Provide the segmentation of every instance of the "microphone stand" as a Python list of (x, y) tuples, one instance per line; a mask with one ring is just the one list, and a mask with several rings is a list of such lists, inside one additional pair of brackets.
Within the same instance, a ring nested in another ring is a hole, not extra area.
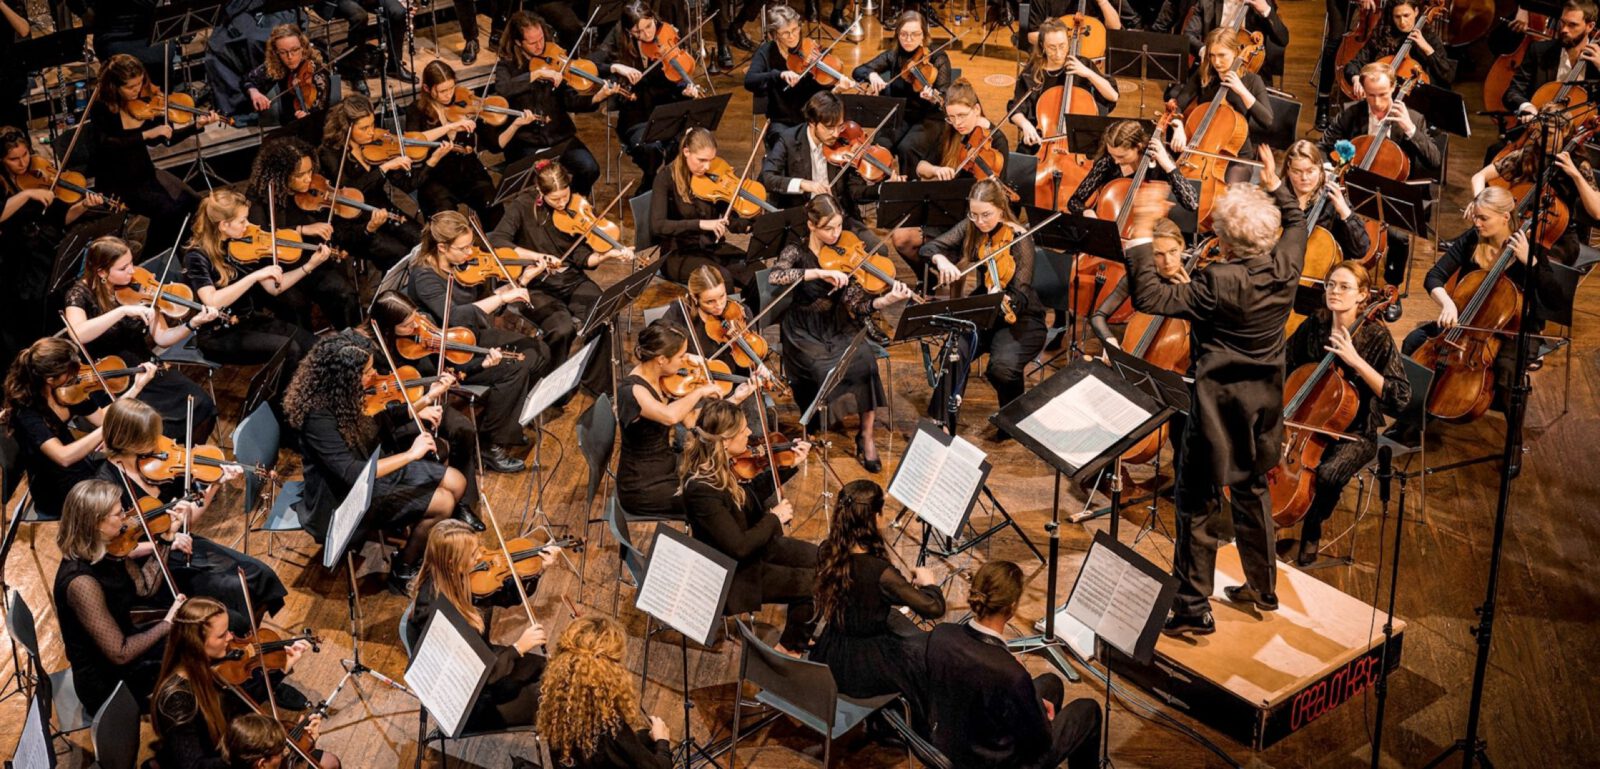
[[(1383, 628), (1384, 642), (1380, 658), (1379, 676), (1375, 685), (1377, 702), (1376, 721), (1373, 731), (1370, 759), (1372, 769), (1377, 769), (1380, 759), (1388, 689), (1387, 681), (1389, 656), (1389, 646), (1393, 636), (1393, 621), (1395, 609), (1404, 523), (1406, 475), (1402, 473), (1400, 477), (1400, 499), (1391, 556), (1390, 581), (1386, 620)], [(1379, 448), (1377, 477), (1382, 516), (1381, 520), (1386, 524), (1388, 516), (1392, 482), (1396, 474), (1393, 470), (1391, 446), (1384, 445)]]

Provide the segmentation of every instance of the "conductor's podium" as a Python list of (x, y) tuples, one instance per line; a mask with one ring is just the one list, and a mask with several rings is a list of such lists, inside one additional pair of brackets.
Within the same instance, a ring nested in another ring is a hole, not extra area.
[[(1222, 588), (1244, 582), (1236, 546), (1229, 544), (1218, 551), (1215, 595), (1211, 603), (1217, 631), (1209, 636), (1161, 637), (1150, 664), (1138, 664), (1114, 650), (1116, 675), (1131, 680), (1174, 708), (1256, 750), (1266, 748), (1362, 694), (1378, 682), (1383, 659), (1385, 613), (1279, 560), (1277, 590), (1280, 607), (1276, 612), (1259, 612), (1235, 606), (1222, 597)], [(1388, 672), (1398, 667), (1405, 622), (1396, 618), (1387, 661)]]

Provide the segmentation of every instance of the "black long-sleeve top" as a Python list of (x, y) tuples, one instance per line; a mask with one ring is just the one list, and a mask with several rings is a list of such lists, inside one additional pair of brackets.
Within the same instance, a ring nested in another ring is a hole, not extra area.
[[(1547, 252), (1551, 259), (1539, 262), (1533, 277), (1533, 285), (1538, 303), (1537, 308), (1542, 319), (1559, 318), (1571, 311), (1574, 297), (1558, 276), (1557, 268), (1551, 260), (1571, 265), (1577, 244), (1569, 234)], [(1452, 277), (1459, 278), (1484, 268), (1472, 257), (1480, 244), (1476, 229), (1470, 228), (1460, 236), (1443, 244), (1438, 258), (1425, 277), (1424, 288), (1431, 293), (1434, 289), (1444, 287)], [(1512, 257), (1505, 271), (1506, 275), (1519, 289), (1523, 285), (1525, 266)], [(1501, 253), (1496, 249), (1484, 260), (1490, 265)], [(1462, 317), (1462, 323), (1468, 323), (1470, 319)]]
[[(946, 138), (954, 134), (955, 129), (947, 125), (943, 131), (924, 131), (922, 142), (907, 142), (906, 158), (908, 166), (904, 171), (906, 177), (916, 179), (916, 164), (925, 161), (935, 166), (944, 166), (948, 160), (942, 156)], [(1009, 150), (1009, 141), (1005, 133), (996, 125), (992, 130), (990, 145), (997, 150), (1000, 161), (999, 167), (991, 169), (994, 178), (1004, 181), (1004, 170)], [(965, 168), (957, 169), (957, 178), (970, 178), (975, 175)], [(962, 152), (960, 157), (951, 158), (948, 162), (955, 163), (960, 162), (967, 153)]]
[[(486, 296), (486, 288), (482, 286), (469, 286), (456, 281), (448, 281), (431, 267), (418, 261), (410, 266), (410, 279), (407, 291), (414, 304), (421, 310), (429, 314), (435, 322), (451, 326), (465, 326), (480, 331), (491, 327), (493, 323), (491, 316), (473, 304)], [(445, 298), (448, 291), (450, 296), (450, 317), (445, 320)]]
[(530, 288), (545, 288), (564, 296), (588, 279), (589, 259), (595, 252), (586, 240), (574, 244), (575, 238), (561, 231), (555, 226), (550, 209), (537, 203), (538, 195), (531, 191), (526, 191), (506, 202), (503, 216), (493, 231), (487, 234), (489, 241), (496, 248), (519, 247), (557, 256), (565, 256), (565, 269), (543, 275)]
[[(522, 654), (514, 646), (497, 644), (489, 641), (487, 630), (490, 626), (488, 607), (476, 606), (485, 630), (479, 633), (492, 655), (483, 687), (469, 717), (469, 723), (480, 724), (484, 722), (479, 715), (487, 711), (499, 711), (500, 721), (507, 723), (531, 723), (533, 714), (526, 712), (527, 701), (523, 690), (529, 686), (536, 690), (545, 667), (545, 658), (537, 654)], [(449, 601), (437, 592), (434, 585), (428, 584), (418, 590), (405, 631), (413, 649), (420, 641), (429, 621)]]
[[(1265, 19), (1255, 10), (1241, 2), (1244, 17), (1243, 30), (1247, 32), (1260, 32), (1264, 37), (1265, 58), (1260, 70), (1262, 76), (1267, 77), (1283, 74), (1285, 50), (1289, 42), (1289, 31), (1283, 20), (1277, 0), (1268, 0), (1272, 11)], [(1188, 39), (1191, 51), (1197, 54), (1204, 44), (1204, 37), (1209, 31), (1222, 25), (1226, 20), (1222, 18), (1224, 0), (1199, 0), (1194, 13), (1189, 16), (1182, 32)]]
[[(307, 413), (300, 427), (301, 452), (304, 459), (304, 478), (303, 505), (296, 506), (305, 529), (319, 544), (325, 538), (334, 510), (360, 477), (372, 452), (378, 446), (375, 439), (370, 446), (352, 446), (345, 439), (333, 414), (321, 409)], [(398, 425), (392, 410), (386, 409), (374, 417), (376, 435), (393, 435)]]
[[(698, 479), (685, 481), (681, 494), (693, 537), (737, 561), (734, 582), (730, 590), (727, 609), (735, 612), (751, 610), (761, 605), (760, 567), (770, 545), (783, 536), (783, 528), (778, 518), (768, 510), (767, 501), (775, 490), (771, 472), (765, 472), (744, 485), (743, 504), (736, 503), (731, 494)], [(786, 480), (795, 473), (791, 470), (780, 470), (781, 477)]]
[[(700, 229), (698, 221), (722, 218), (728, 204), (705, 201), (691, 195), (686, 199), (678, 193), (669, 163), (657, 175), (653, 184), (650, 211), (650, 226), (664, 254), (685, 253), (703, 253), (715, 250), (720, 242), (713, 233)], [(730, 232), (748, 232), (751, 225), (749, 221), (735, 215), (729, 219)]]
[[(1255, 105), (1248, 110), (1244, 108), (1242, 97), (1231, 89), (1226, 90), (1225, 100), (1235, 111), (1246, 117), (1249, 133), (1237, 156), (1245, 158), (1255, 158), (1255, 142), (1271, 128), (1274, 118), (1273, 109), (1268, 99), (1265, 84), (1260, 75), (1246, 71), (1240, 71), (1239, 78), (1255, 100)], [(1213, 99), (1221, 85), (1221, 78), (1213, 76), (1208, 84), (1201, 85), (1198, 68), (1183, 83), (1172, 96), (1182, 111), (1199, 104), (1203, 109)], [(1197, 137), (1188, 137), (1191, 145)]]
[[(1439, 148), (1428, 130), (1428, 124), (1423, 114), (1409, 107), (1405, 107), (1416, 129), (1409, 138), (1393, 120), (1387, 124), (1388, 138), (1396, 143), (1411, 161), (1410, 179), (1424, 179), (1436, 176), (1443, 158)], [(1368, 104), (1363, 100), (1352, 104), (1337, 115), (1320, 140), (1318, 146), (1325, 153), (1331, 152), (1340, 140), (1350, 140), (1368, 134), (1371, 114)], [(1353, 162), (1361, 161), (1359, 156)]]
[[(903, 120), (909, 125), (943, 118), (943, 110), (941, 106), (920, 97), (921, 89), (912, 77), (898, 77), (902, 71), (914, 58), (912, 53), (905, 52), (898, 44), (882, 52), (864, 64), (857, 66), (852, 73), (852, 78), (864, 84), (874, 72), (890, 84), (881, 96), (905, 99)], [(948, 55), (942, 51), (931, 56), (931, 61), (938, 71), (933, 86), (935, 91), (943, 95), (953, 80)]]
[(274, 78), (267, 74), (266, 63), (261, 63), (245, 74), (241, 87), (247, 91), (253, 88), (277, 104), (288, 105), (284, 113), (292, 116), (295, 110), (301, 110), (307, 112), (326, 108), (330, 92), (330, 71), (327, 67), (314, 69), (311, 75), (312, 87), (316, 95), (307, 103), (303, 100), (306, 95), (298, 92), (288, 95), (278, 95), (295, 87), (290, 77)]
[[(1007, 112), (1013, 111), (1026, 117), (1037, 127), (1040, 122), (1038, 111), (1038, 99), (1052, 87), (1064, 86), (1068, 76), (1066, 68), (1050, 71), (1043, 71), (1036, 76), (1026, 75), (1017, 79), (1012, 97), (1006, 104)], [(1077, 77), (1074, 81), (1074, 87), (1086, 90), (1092, 97), (1100, 116), (1108, 115), (1118, 102), (1115, 98), (1107, 99), (1085, 78)], [(1078, 60), (1090, 69), (1106, 78), (1114, 91), (1117, 87), (1116, 79), (1103, 71), (1090, 60), (1079, 55)], [(1035, 77), (1043, 79), (1042, 87), (1035, 81)], [(1050, 114), (1049, 118), (1053, 121), (1057, 116)], [(1023, 106), (1018, 109), (1019, 101)]]
[(94, 100), (89, 109), (89, 118), (93, 127), (91, 133), (93, 144), (89, 149), (89, 174), (95, 179), (98, 190), (128, 197), (131, 192), (155, 183), (156, 169), (148, 148), (154, 144), (169, 145), (183, 141), (197, 131), (193, 123), (186, 127), (174, 126), (172, 139), (145, 140), (143, 133), (161, 123), (160, 116), (132, 128), (124, 128), (121, 114), (99, 100)]
[[(510, 107), (530, 111), (548, 118), (548, 123), (533, 122), (518, 129), (510, 143), (534, 147), (553, 147), (576, 136), (576, 128), (570, 114), (596, 111), (598, 106), (591, 97), (583, 95), (564, 83), (558, 87), (543, 79), (530, 83), (528, 70), (514, 67), (511, 59), (502, 59), (496, 65), (494, 73), (494, 89), (497, 94), (506, 98)], [(503, 130), (503, 126), (483, 129), (484, 133), (497, 134)]]
[[(636, 99), (628, 100), (615, 97), (618, 114), (617, 129), (620, 133), (648, 120), (655, 107), (689, 99), (683, 92), (686, 83), (676, 83), (666, 76), (663, 65), (654, 67), (630, 88)], [(644, 71), (653, 63), (629, 52), (622, 39), (630, 33), (619, 24), (614, 26), (599, 47), (592, 51), (589, 58), (594, 62), (601, 73), (607, 73), (612, 64), (619, 63)]]
[[(1131, 178), (1132, 174), (1124, 175), (1120, 165), (1107, 153), (1102, 152), (1096, 159), (1073, 195), (1068, 201), (1068, 211), (1075, 215), (1080, 214), (1107, 183), (1119, 178)], [(1190, 211), (1197, 211), (1199, 203), (1198, 183), (1179, 174), (1169, 174), (1152, 160), (1147, 167), (1145, 180), (1152, 182), (1165, 182), (1169, 184), (1179, 205)]]
[[(476, 148), (487, 148), (491, 151), (500, 151), (495, 139), (500, 129), (489, 126), (483, 122), (479, 122), (473, 132), (458, 132), (454, 139), (441, 137), (441, 141), (448, 140), (460, 145), (472, 144), (475, 148), (473, 152), (451, 152), (442, 157), (437, 165), (427, 170), (427, 181), (449, 185), (451, 181), (472, 178), (482, 173), (483, 165), (477, 154)], [(402, 114), (407, 131), (420, 132), (438, 128), (441, 124), (438, 113), (431, 108), (425, 107), (420, 99), (412, 102)], [(418, 179), (418, 187), (422, 180)]]
[(931, 619), (942, 616), (945, 611), (945, 601), (938, 585), (918, 586), (912, 584), (884, 558), (866, 553), (853, 553), (848, 557), (852, 578), (847, 595), (843, 596), (837, 617), (831, 618), (825, 632), (857, 637), (881, 636), (892, 632), (889, 620), (890, 612), (897, 607), (907, 607), (921, 617)]
[(928, 722), (928, 739), (958, 767), (1003, 767), (1010, 769), (1035, 765), (1050, 748), (1051, 726), (1029, 671), (1011, 654), (1002, 640), (967, 624), (941, 623), (930, 632), (926, 646)]
[[(117, 682), (126, 678), (124, 671), (140, 659), (154, 657), (172, 627), (163, 621), (140, 629), (134, 625), (130, 611), (141, 598), (154, 596), (163, 589), (155, 558), (144, 558), (141, 564), (122, 558), (106, 557), (92, 564), (77, 558), (63, 558), (54, 581), (53, 595), (61, 631), (62, 644), (74, 674), (74, 686), (77, 694), (87, 707), (95, 710), (111, 694)], [(135, 697), (149, 694), (145, 691), (135, 693)]]
[[(1457, 62), (1448, 56), (1445, 46), (1439, 37), (1424, 29), (1423, 38), (1433, 50), (1433, 55), (1423, 56), (1414, 43), (1409, 50), (1408, 58), (1415, 60), (1422, 68), (1432, 85), (1448, 89), (1454, 81), (1457, 69)], [(1390, 25), (1386, 25), (1385, 34), (1375, 35), (1359, 50), (1354, 58), (1344, 66), (1343, 77), (1347, 83), (1357, 77), (1364, 66), (1375, 61), (1389, 62), (1407, 38)]]
[(757, 48), (753, 55), (743, 81), (744, 88), (753, 94), (767, 97), (765, 114), (772, 122), (787, 125), (804, 124), (803, 107), (813, 94), (828, 89), (811, 76), (804, 77), (792, 87), (788, 87), (781, 75), (787, 68), (786, 52), (781, 51), (777, 41), (769, 40)]
[[(851, 319), (850, 326), (857, 326), (873, 312), (872, 303), (874, 297), (863, 289), (859, 281), (852, 280), (845, 289), (842, 297), (838, 297), (831, 285), (821, 281), (811, 281), (810, 285), (797, 289), (789, 312), (828, 313), (840, 308), (846, 311)], [(773, 286), (784, 287), (805, 280), (804, 273), (809, 269), (820, 269), (820, 261), (804, 242), (789, 243), (781, 252), (771, 267), (768, 279)]]
[[(1381, 392), (1374, 392), (1352, 367), (1335, 356), (1333, 365), (1340, 376), (1356, 388), (1360, 404), (1348, 432), (1373, 441), (1383, 423), (1382, 414), (1398, 415), (1411, 399), (1411, 390), (1399, 352), (1387, 327), (1381, 319), (1373, 319), (1357, 329), (1352, 340), (1359, 356), (1383, 376), (1384, 382)], [(1317, 364), (1327, 355), (1326, 348), (1332, 331), (1333, 317), (1327, 310), (1319, 310), (1300, 325), (1286, 343), (1285, 362), (1286, 371), (1291, 373), (1300, 366)], [(1295, 393), (1285, 392), (1286, 403)]]
[[(673, 765), (672, 748), (669, 741), (651, 739), (648, 730), (634, 730), (624, 727), (614, 732), (605, 734), (598, 738), (594, 752), (588, 755), (567, 756), (572, 762), (559, 764), (574, 769), (670, 769)], [(556, 761), (561, 761), (563, 757), (558, 756)]]
[[(404, 192), (411, 192), (418, 188), (430, 170), (424, 159), (414, 161), (410, 171), (395, 170), (386, 172), (380, 169), (380, 164), (363, 164), (352, 155), (344, 160), (342, 181), (338, 182), (341, 188), (354, 188), (358, 190), (367, 204), (383, 208), (389, 207), (388, 184)], [(318, 147), (318, 160), (322, 174), (333, 184), (338, 177), (341, 165), (341, 149), (325, 146)], [(353, 221), (365, 225), (367, 219), (357, 216)]]
[[(1531, 43), (1518, 69), (1505, 91), (1503, 101), (1507, 108), (1514, 110), (1524, 103), (1529, 102), (1539, 87), (1557, 80), (1563, 49), (1559, 40), (1542, 40)], [(1581, 87), (1590, 94), (1600, 93), (1600, 69), (1579, 61), (1572, 66), (1584, 68), (1581, 78), (1576, 81), (1575, 87)]]
[[(1042, 315), (1045, 309), (1039, 299), (1032, 282), (1034, 272), (1035, 248), (1031, 236), (1015, 240), (1009, 250), (1015, 264), (1013, 275), (1004, 289), (1009, 298), (1013, 311), (1019, 316), (1027, 314)], [(964, 251), (964, 243), (972, 224), (969, 219), (963, 219), (946, 232), (924, 244), (919, 250), (919, 255), (924, 259), (929, 259), (936, 254), (941, 254), (958, 267), (964, 267), (963, 262), (968, 258)], [(980, 267), (974, 271), (976, 285), (974, 295), (986, 292), (984, 284), (987, 268)], [(984, 256), (981, 250), (973, 258)]]
[[(1021, 25), (1019, 36), (1023, 50), (1027, 50), (1026, 37), (1028, 33), (1036, 32), (1041, 24), (1048, 19), (1055, 19), (1073, 15), (1078, 13), (1080, 0), (1034, 0), (1029, 4), (1030, 10), (1026, 23)], [(1137, 7), (1134, 3), (1127, 0), (1114, 0), (1113, 4), (1117, 6), (1119, 19), (1123, 30), (1137, 30), (1142, 26)], [(1085, 0), (1082, 7), (1086, 15), (1104, 21), (1105, 17), (1098, 3), (1093, 0)]]

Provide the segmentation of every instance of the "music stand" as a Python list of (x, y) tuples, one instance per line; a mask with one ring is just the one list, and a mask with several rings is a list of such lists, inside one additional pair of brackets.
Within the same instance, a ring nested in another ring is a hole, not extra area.
[[(618, 376), (622, 363), (620, 358), (622, 345), (616, 327), (616, 318), (620, 310), (630, 305), (650, 282), (657, 276), (663, 261), (655, 256), (660, 247), (654, 246), (638, 253), (637, 258), (644, 266), (603, 290), (592, 306), (588, 317), (584, 319), (578, 333), (578, 338), (590, 338), (603, 326), (608, 335), (611, 360), (611, 392), (616, 393), (618, 386)], [(617, 399), (612, 397), (612, 412), (617, 412)]]
[(51, 744), (49, 711), (51, 694), (47, 676), (43, 682), (29, 693), (28, 701), (14, 754), (4, 765), (13, 769), (54, 769), (58, 764)]
[(547, 156), (546, 150), (555, 150), (551, 148), (541, 148), (533, 154), (507, 166), (502, 173), (502, 179), (490, 207), (500, 206), (526, 189), (535, 177), (535, 165)]
[[(1354, 212), (1370, 219), (1405, 230), (1424, 240), (1433, 239), (1432, 210), (1437, 192), (1433, 184), (1426, 182), (1400, 182), (1354, 167), (1347, 169), (1345, 177), (1346, 194)], [(1405, 255), (1405, 286), (1400, 294), (1408, 297), (1411, 278), (1410, 266), (1416, 240), (1412, 239)]]
[[(461, 736), (485, 684), (495, 659), (494, 653), (454, 606), (444, 600), (429, 618), (418, 638), (403, 678), (415, 688), (424, 721), (432, 715), (442, 733), (453, 739)], [(467, 680), (472, 680), (470, 695), (460, 691)], [(445, 753), (447, 741), (441, 740), (441, 753)], [(442, 686), (456, 691), (438, 692)], [(419, 754), (427, 746), (418, 744)]]
[(877, 218), (879, 222), (905, 219), (901, 226), (951, 227), (963, 220), (967, 214), (966, 198), (975, 182), (973, 178), (960, 178), (947, 181), (927, 181), (885, 182), (881, 184)]
[(1131, 30), (1107, 31), (1105, 72), (1114, 77), (1135, 75), (1140, 82), (1140, 102), (1138, 114), (1144, 116), (1146, 109), (1145, 96), (1147, 83), (1181, 83), (1187, 75), (1187, 62), (1190, 52), (1188, 40), (1184, 35), (1164, 34)]
[(893, 115), (880, 131), (879, 136), (898, 136), (898, 128), (902, 126), (906, 100), (901, 98), (852, 94), (844, 94), (839, 97), (844, 107), (846, 119), (868, 128), (879, 125), (886, 116)]
[(749, 245), (746, 250), (746, 260), (752, 262), (761, 261), (775, 256), (789, 243), (802, 241), (807, 235), (805, 206), (801, 205), (773, 212), (759, 214), (752, 222)]
[(964, 327), (968, 324), (986, 326), (992, 323), (999, 310), (1001, 298), (998, 294), (979, 294), (973, 296), (916, 304), (908, 304), (901, 316), (892, 336), (894, 344), (949, 332), (954, 327)]
[(170, 4), (155, 8), (148, 44), (152, 46), (167, 42), (175, 42), (177, 38), (187, 37), (218, 26), (227, 2), (223, 0), (179, 0)]
[[(816, 395), (803, 411), (800, 420), (802, 440), (810, 440), (810, 424), (820, 412), (821, 418), (817, 432), (825, 432), (832, 429), (830, 409), (830, 395), (842, 382), (852, 360), (859, 352), (868, 330), (864, 324), (856, 333), (841, 355), (838, 362), (827, 372), (819, 386)], [(826, 508), (834, 495), (828, 484), (829, 475), (834, 475), (834, 479), (842, 487), (843, 481), (834, 474), (830, 459), (831, 441), (820, 441), (822, 464), (824, 470), (822, 488), (816, 503), (801, 524), (809, 521), (819, 507)]]
[(677, 141), (689, 128), (698, 127), (716, 131), (732, 97), (731, 92), (718, 95), (697, 99), (669, 103), (655, 107), (650, 116), (646, 132), (640, 141), (646, 143)]
[(268, 359), (264, 365), (251, 377), (238, 421), (241, 421), (263, 403), (276, 399), (281, 392), (285, 367), (291, 342), (286, 340)]
[[(1066, 333), (1069, 343), (1066, 350), (1054, 356), (1042, 365), (1049, 366), (1064, 353), (1082, 354), (1078, 321), (1079, 316), (1087, 317), (1096, 307), (1078, 307), (1079, 285), (1078, 254), (1086, 254), (1125, 264), (1121, 235), (1117, 222), (1083, 216), (1061, 215), (1033, 232), (1033, 237), (1036, 246), (1072, 255), (1067, 281), (1068, 304)], [(1027, 205), (1027, 214), (1029, 222), (1042, 222), (1056, 213)], [(1104, 291), (1114, 290), (1115, 286), (1100, 285), (1095, 291), (1091, 301), (1098, 305)]]
[[(54, 67), (58, 69), (57, 92), (64, 96), (71, 90), (71, 79), (65, 76), (67, 64), (80, 62), (85, 58), (84, 53), (90, 31), (88, 27), (80, 27), (15, 42), (10, 55), (15, 61), (26, 62), (32, 78), (37, 79), (39, 88), (47, 97), (43, 100), (50, 112), (47, 126), (52, 146), (58, 143), (57, 122), (57, 107), (60, 100), (51, 97), (50, 90), (44, 78), (44, 70)], [(28, 120), (32, 118), (31, 104), (28, 108)], [(72, 119), (80, 119), (81, 115)]]
[(547, 410), (570, 395), (576, 388), (599, 342), (591, 338), (584, 346), (555, 369), (540, 379), (527, 394), (520, 412), (519, 423), (524, 427), (536, 421), (534, 450), (531, 461), (535, 493), (524, 497), (524, 505), (518, 521), (518, 531), (524, 534), (530, 503), (536, 520), (543, 518), (543, 527), (554, 538), (553, 529), (555, 525), (543, 508), (543, 491), (548, 482), (541, 482), (542, 460), (542, 449), (545, 434), (544, 415)]
[[(1188, 416), (1192, 410), (1190, 380), (1180, 374), (1153, 365), (1141, 358), (1114, 346), (1107, 346), (1105, 351), (1110, 364), (1123, 379), (1153, 398), (1174, 410), (1173, 416)], [(1133, 539), (1136, 545), (1146, 532), (1154, 531), (1160, 525), (1159, 510), (1154, 501), (1160, 495), (1157, 490), (1148, 497), (1152, 502), (1148, 515)], [(1175, 474), (1181, 462), (1183, 448), (1182, 435), (1173, 435), (1169, 432), (1176, 455), (1173, 465)], [(1112, 507), (1106, 507), (1087, 515), (1072, 516), (1071, 521), (1076, 523), (1112, 512)], [(1175, 481), (1172, 488), (1175, 505), (1178, 485)], [(1143, 500), (1131, 500), (1131, 505)]]
[[(1469, 139), (1471, 133), (1466, 103), (1459, 93), (1426, 83), (1420, 83), (1413, 88), (1403, 101), (1408, 106), (1423, 114), (1429, 126), (1453, 135)], [(1430, 141), (1432, 137), (1422, 137)]]
[(1097, 115), (1086, 115), (1068, 114), (1059, 126), (1055, 135), (1067, 134), (1067, 143), (1074, 148), (1081, 148), (1092, 154), (1088, 148), (1100, 148), (1102, 135), (1109, 126), (1130, 120), (1139, 124), (1149, 136), (1154, 132), (1154, 121), (1141, 118), (1102, 117)]

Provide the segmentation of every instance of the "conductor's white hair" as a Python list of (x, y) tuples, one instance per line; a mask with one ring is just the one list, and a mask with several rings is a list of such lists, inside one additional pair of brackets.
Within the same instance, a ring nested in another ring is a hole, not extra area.
[(1219, 195), (1213, 207), (1213, 224), (1214, 230), (1224, 248), (1233, 258), (1244, 259), (1267, 254), (1276, 246), (1281, 225), (1281, 212), (1271, 198), (1256, 185), (1236, 183)]

